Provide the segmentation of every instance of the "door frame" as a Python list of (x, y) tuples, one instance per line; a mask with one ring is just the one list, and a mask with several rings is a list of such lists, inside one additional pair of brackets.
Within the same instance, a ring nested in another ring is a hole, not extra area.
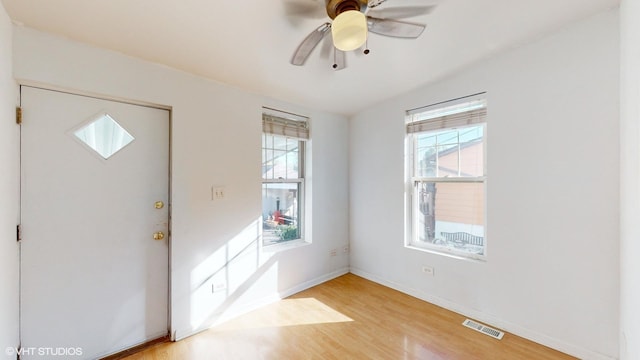
[[(168, 145), (168, 162), (167, 167), (168, 185), (167, 194), (168, 198), (167, 207), (168, 212), (167, 257), (166, 261), (167, 267), (167, 332), (165, 337), (175, 342), (175, 332), (172, 325), (172, 303), (171, 270), (172, 248), (172, 213), (173, 155), (173, 107), (150, 102), (135, 100), (86, 91), (57, 86), (44, 83), (17, 79), (18, 91), (18, 98), (19, 108), (22, 109), (22, 88), (27, 87), (90, 98), (115, 102), (131, 105), (163, 110), (167, 111), (169, 116), (168, 133), (169, 144)], [(19, 290), (18, 294), (19, 298), (19, 342), (21, 345), (23, 339), (22, 316), (22, 262), (21, 239), (19, 239)], [(20, 177), (19, 182), (19, 201), (18, 205), (19, 213), (19, 220), (18, 224), (22, 224), (22, 200), (23, 196), (22, 181), (22, 128), (20, 125), (19, 134), (19, 149), (18, 156)], [(146, 344), (141, 344), (130, 349), (136, 349)], [(124, 351), (131, 350), (126, 348)]]

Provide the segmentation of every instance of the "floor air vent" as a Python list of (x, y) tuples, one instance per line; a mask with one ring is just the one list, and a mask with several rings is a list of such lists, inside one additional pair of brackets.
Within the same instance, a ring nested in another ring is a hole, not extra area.
[(482, 324), (481, 324), (469, 319), (466, 319), (463, 323), (463, 325), (467, 327), (487, 335), (499, 340), (503, 339), (504, 333), (504, 332), (488, 327)]

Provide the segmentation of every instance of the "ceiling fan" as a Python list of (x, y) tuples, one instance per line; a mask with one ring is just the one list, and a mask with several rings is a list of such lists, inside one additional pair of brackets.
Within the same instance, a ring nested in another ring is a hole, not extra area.
[[(346, 67), (345, 58), (345, 52), (358, 49), (367, 43), (368, 32), (392, 37), (416, 39), (421, 35), (426, 25), (397, 20), (397, 18), (411, 17), (427, 13), (435, 6), (410, 6), (391, 8), (380, 10), (375, 9), (388, 0), (325, 0), (326, 15), (334, 21), (324, 23), (310, 33), (298, 46), (291, 60), (291, 64), (300, 66), (304, 64), (314, 49), (325, 37), (330, 31), (334, 49), (334, 62), (332, 67), (337, 71)], [(365, 45), (364, 54), (368, 54), (369, 50)], [(395, 20), (388, 17), (395, 17)]]

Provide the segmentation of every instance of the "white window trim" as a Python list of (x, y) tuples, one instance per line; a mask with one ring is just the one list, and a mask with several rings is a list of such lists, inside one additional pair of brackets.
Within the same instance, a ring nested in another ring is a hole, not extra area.
[[(309, 178), (310, 150), (311, 139), (309, 130), (311, 126), (309, 117), (273, 109), (271, 108), (263, 107), (263, 130), (260, 135), (268, 134), (296, 139), (303, 143), (300, 156), (303, 164), (299, 164), (301, 173), (301, 178), (289, 179), (261, 179), (261, 185), (271, 183), (299, 183), (300, 185), (298, 206), (300, 214), (298, 219), (300, 238), (273, 244), (265, 244), (263, 237), (263, 223), (264, 219), (260, 215), (260, 222), (259, 243), (261, 251), (267, 253), (273, 253), (309, 245), (311, 244), (311, 237), (309, 231), (311, 227), (310, 218), (311, 213), (309, 204), (311, 196), (308, 192), (310, 180)], [(282, 133), (266, 131), (264, 123), (265, 119), (274, 119), (295, 122), (306, 122), (306, 131), (293, 133)]]
[[(470, 126), (483, 126), (483, 172), (484, 176), (459, 178), (433, 177), (417, 177), (413, 176), (415, 164), (415, 147), (414, 140), (416, 135), (425, 131), (410, 133), (405, 129), (405, 241), (405, 248), (417, 250), (461, 260), (486, 261), (488, 257), (487, 224), (487, 135), (487, 122), (483, 121), (465, 126), (446, 127), (446, 129), (459, 129)], [(483, 207), (483, 228), (484, 244), (483, 254), (477, 254), (455, 250), (436, 245), (422, 243), (417, 240), (418, 232), (413, 230), (417, 228), (417, 216), (414, 216), (416, 205), (416, 184), (419, 182), (466, 183), (483, 183), (484, 198)], [(413, 115), (430, 108), (437, 109), (479, 99), (486, 99), (485, 92), (455, 100), (450, 103), (440, 103), (433, 106), (423, 107), (407, 111), (406, 123), (409, 124)]]

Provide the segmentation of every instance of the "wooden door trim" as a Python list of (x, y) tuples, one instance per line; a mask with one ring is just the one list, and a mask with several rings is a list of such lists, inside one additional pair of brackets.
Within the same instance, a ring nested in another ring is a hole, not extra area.
[(140, 352), (153, 346), (159, 344), (169, 342), (171, 341), (169, 334), (168, 333), (162, 337), (155, 339), (133, 347), (105, 357), (104, 357), (99, 360), (116, 360), (123, 359), (136, 353)]

